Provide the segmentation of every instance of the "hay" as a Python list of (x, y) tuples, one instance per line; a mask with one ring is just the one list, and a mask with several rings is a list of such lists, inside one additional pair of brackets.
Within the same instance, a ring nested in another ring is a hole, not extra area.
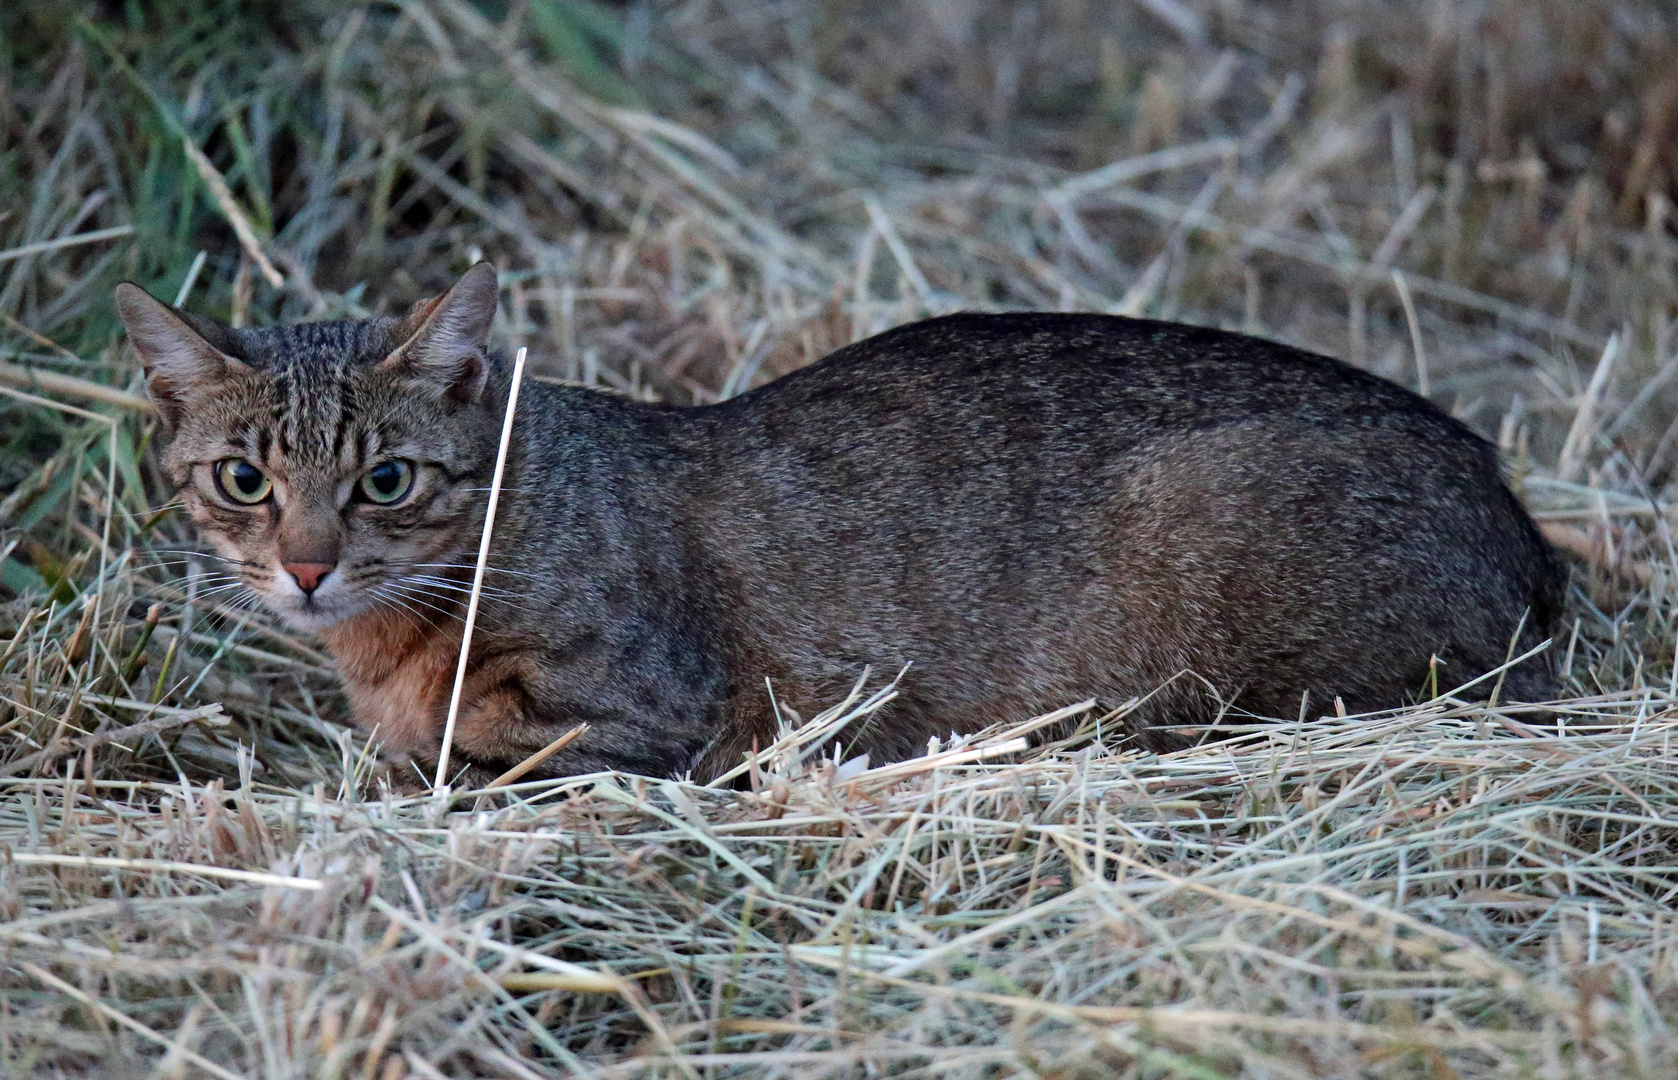
[[(414, 0), (346, 11), (305, 2), (275, 21), (168, 0), (82, 21), (70, 6), (9, 5), (0, 18), (0, 866), (0, 1059), (14, 1076), (616, 1076), (1654, 1077), (1678, 1072), (1677, 799), (1670, 746), (1678, 716), (1671, 478), (1678, 455), (1672, 208), (1678, 109), (1671, 16), (1658, 3), (1433, 5), (1138, 2), (803, 4), (756, 0), (605, 7), (578, 0)], [(503, 269), (502, 341), (530, 350), (531, 373), (649, 399), (718, 401), (885, 326), (957, 307), (1107, 309), (1253, 330), (1339, 355), (1415, 386), (1500, 441), (1521, 494), (1576, 565), (1562, 649), (1570, 678), (1558, 725), (1452, 688), (1482, 673), (1443, 670), (1412, 708), (1231, 728), (1234, 737), (1163, 756), (1126, 746), (1122, 716), (1073, 705), (1077, 734), (1039, 747), (1020, 716), (910, 762), (869, 768), (833, 750), (887, 698), (852, 695), (740, 766), (745, 790), (620, 776), (505, 782), (499, 796), (406, 797), (347, 717), (320, 646), (272, 623), (196, 548), (145, 458), (152, 425), (107, 299), (123, 276), (239, 324), (395, 310), (441, 288), (481, 253)]]

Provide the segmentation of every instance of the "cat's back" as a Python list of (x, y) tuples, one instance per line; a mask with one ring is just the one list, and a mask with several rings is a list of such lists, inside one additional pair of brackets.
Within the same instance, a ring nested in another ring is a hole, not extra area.
[[(776, 440), (818, 430), (825, 422), (923, 428), (982, 420), (1006, 426), (1031, 425), (1041, 442), (1097, 417), (1117, 437), (1199, 430), (1235, 423), (1279, 422), (1300, 430), (1381, 429), (1426, 434), (1480, 453), (1488, 448), (1468, 429), (1416, 394), (1337, 360), (1259, 338), (1208, 328), (1107, 315), (1037, 312), (996, 314), (962, 313), (909, 324), (838, 350), (815, 364), (709, 410), (721, 425)], [(958, 426), (947, 433), (953, 441), (964, 434)]]
[(1270, 341), (1208, 328), (1104, 315), (1059, 313), (964, 314), (912, 323), (844, 348), (817, 363), (730, 401), (700, 410), (703, 454), (724, 474), (809, 465), (832, 480), (919, 476), (952, 483), (979, 470), (994, 481), (999, 470), (1065, 484), (1091, 468), (1126, 469), (1163, 454), (1191, 454), (1216, 443), (1220, 460), (1243, 441), (1257, 452), (1281, 439), (1333, 458), (1382, 458), (1396, 471), (1418, 471), (1423, 476), (1469, 472), (1495, 479), (1495, 454), (1488, 443), (1426, 399), (1342, 362)]

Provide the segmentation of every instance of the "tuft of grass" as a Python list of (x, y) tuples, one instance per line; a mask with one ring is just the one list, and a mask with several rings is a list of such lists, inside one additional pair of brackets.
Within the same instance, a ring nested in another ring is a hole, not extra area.
[[(1480, 5), (1170, 0), (597, 3), (581, 0), (102, 4), (61, 1), (0, 7), (0, 1050), (10, 1075), (464, 1076), (1661, 1077), (1678, 1070), (1674, 952), (1678, 558), (1672, 539), (1678, 446), (1675, 19), (1658, 1), (1491, 0)], [(902, 765), (861, 768), (836, 748), (885, 701), (852, 696), (742, 765), (743, 791), (611, 774), (505, 786), (499, 797), (410, 798), (353, 728), (320, 645), (271, 622), (200, 554), (147, 457), (154, 428), (107, 297), (121, 278), (241, 326), (392, 311), (442, 288), (480, 255), (502, 269), (501, 340), (528, 349), (532, 373), (650, 399), (716, 402), (893, 324), (961, 307), (1105, 310), (1246, 329), (1334, 354), (1425, 392), (1501, 445), (1519, 492), (1576, 565), (1561, 649), (1570, 680), (1555, 728), (1451, 690), (1483, 673), (1441, 670), (1408, 709), (1268, 724), (1167, 756), (1128, 747), (1121, 708), (1057, 743), (1024, 748), (1021, 716)]]

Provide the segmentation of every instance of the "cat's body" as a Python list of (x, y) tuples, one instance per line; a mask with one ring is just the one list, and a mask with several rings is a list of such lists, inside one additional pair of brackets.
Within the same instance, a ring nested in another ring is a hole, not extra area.
[[(1397, 705), (1422, 690), (1435, 654), (1447, 685), (1478, 675), (1542, 640), (1558, 616), (1561, 574), (1545, 543), (1499, 476), (1493, 448), (1420, 397), (1333, 360), (1218, 331), (1096, 315), (948, 316), (885, 333), (748, 394), (704, 409), (646, 405), (579, 389), (527, 381), (522, 392), (454, 752), (493, 776), (584, 720), (591, 728), (543, 770), (717, 774), (776, 733), (770, 695), (806, 716), (843, 696), (867, 664), (886, 677), (911, 664), (896, 699), (846, 746), (880, 760), (915, 754), (927, 740), (1097, 697), (1105, 707), (1153, 694), (1129, 719), (1139, 729), (1210, 722), (1219, 710), (1208, 684), (1241, 711), (1284, 717), (1340, 697), (1352, 712)], [(322, 632), (338, 661), (358, 720), (396, 747), (424, 757), (438, 748), (507, 381), (502, 362), (449, 366), (442, 358), (487, 332), (487, 317), (437, 329), (466, 283), (403, 323), (343, 324), (337, 358), (268, 330), (269, 351), (195, 320), (220, 357), (244, 369), (209, 380), (240, 406), (182, 409), (166, 461), (177, 481), (215, 503), (194, 472), (243, 454), (274, 478), (267, 524), (237, 527), (248, 507), (195, 505), (195, 520), (224, 553), (258, 564), (252, 582), (283, 615)], [(420, 463), (408, 504), (371, 509), (340, 497), (374, 461), (398, 454)], [(1505, 697), (1541, 701), (1555, 692), (1550, 664), (1535, 658), (1506, 674)], [(158, 392), (159, 351), (124, 310)], [(245, 442), (209, 437), (242, 408)], [(302, 420), (277, 415), (297, 395), (319, 398)], [(493, 277), (468, 299), (493, 313)], [(287, 522), (309, 512), (313, 523), (286, 539)], [(263, 447), (254, 429), (278, 427)]]

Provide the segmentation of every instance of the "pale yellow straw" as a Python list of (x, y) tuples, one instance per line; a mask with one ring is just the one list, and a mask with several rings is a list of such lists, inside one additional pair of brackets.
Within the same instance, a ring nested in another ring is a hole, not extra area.
[(441, 790), (444, 785), (460, 705), (470, 646), (475, 624), (508, 452), (527, 350), (520, 347), (516, 356), (499, 448), (490, 489), (485, 521), (465, 618), (462, 640), (433, 790)]

